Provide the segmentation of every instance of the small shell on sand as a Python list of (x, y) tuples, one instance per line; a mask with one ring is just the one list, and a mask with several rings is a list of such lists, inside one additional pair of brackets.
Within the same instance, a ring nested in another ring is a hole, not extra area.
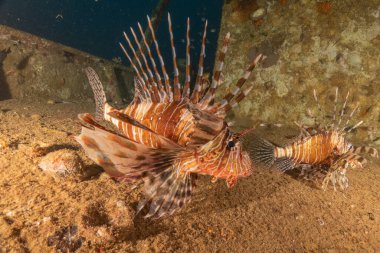
[(56, 175), (60, 177), (65, 177), (71, 174), (81, 173), (83, 166), (81, 158), (72, 150), (62, 149), (48, 154), (42, 158), (38, 166), (42, 171)]

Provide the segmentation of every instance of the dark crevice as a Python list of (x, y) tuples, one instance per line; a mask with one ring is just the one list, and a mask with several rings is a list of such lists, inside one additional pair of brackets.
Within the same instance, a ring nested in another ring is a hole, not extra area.
[(4, 49), (0, 51), (0, 102), (1, 100), (10, 99), (11, 97), (10, 91), (9, 89), (9, 85), (6, 80), (6, 77), (5, 72), (3, 67), (3, 63), (7, 56), (11, 51), (9, 48), (8, 49)]
[(32, 56), (30, 55), (29, 55), (25, 57), (17, 64), (17, 69), (20, 70), (22, 70), (28, 65), (30, 57)]
[(119, 68), (115, 67), (114, 70), (115, 75), (117, 82), (119, 92), (123, 101), (125, 102), (129, 102), (131, 99), (131, 94), (132, 87), (130, 87), (130, 83), (129, 85), (125, 80), (123, 76), (123, 70)]

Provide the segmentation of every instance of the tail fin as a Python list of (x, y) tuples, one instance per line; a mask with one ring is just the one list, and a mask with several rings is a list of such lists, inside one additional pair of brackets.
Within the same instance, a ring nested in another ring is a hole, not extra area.
[(93, 68), (89, 67), (88, 66), (85, 70), (86, 75), (88, 79), (90, 85), (94, 94), (94, 96), (96, 107), (96, 111), (95, 115), (97, 120), (103, 120), (104, 118), (104, 110), (106, 102), (106, 96), (101, 82), (98, 75), (97, 74)]
[(257, 137), (254, 142), (252, 146), (250, 147), (250, 151), (251, 159), (253, 160), (254, 164), (259, 166), (263, 166), (267, 168), (271, 167), (274, 163), (276, 159), (275, 154), (275, 145), (268, 141), (259, 137)]

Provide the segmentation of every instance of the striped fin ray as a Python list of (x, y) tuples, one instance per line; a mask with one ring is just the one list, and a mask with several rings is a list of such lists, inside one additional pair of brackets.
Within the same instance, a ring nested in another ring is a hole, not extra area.
[(218, 56), (218, 60), (216, 64), (216, 70), (215, 70), (213, 75), (211, 84), (208, 90), (200, 102), (200, 104), (203, 108), (208, 106), (209, 104), (213, 99), (216, 91), (219, 85), (220, 77), (221, 73), (223, 69), (225, 57), (230, 39), (230, 33), (227, 33), (223, 41), (223, 45), (220, 51)]
[(258, 63), (264, 58), (262, 54), (259, 54), (247, 69), (244, 74), (237, 82), (233, 91), (224, 96), (222, 100), (214, 106), (211, 108), (215, 108), (219, 109), (223, 108), (226, 112), (237, 105), (250, 91), (253, 87), (254, 86), (250, 86), (243, 90), (242, 89), (243, 85), (250, 76), (252, 72)]
[(180, 162), (181, 149), (155, 149), (132, 141), (111, 131), (100, 128), (91, 115), (87, 114), (79, 118), (90, 127), (83, 127), (80, 135), (75, 137), (78, 142), (82, 145), (89, 157), (99, 165), (103, 167), (106, 173), (119, 181), (132, 183), (143, 178), (144, 184), (143, 191), (146, 198), (138, 204), (137, 212), (141, 211), (144, 206), (149, 205), (150, 212), (145, 217), (154, 217), (158, 218), (175, 212), (183, 207), (190, 199), (192, 189), (190, 175), (186, 173), (180, 173)]
[(203, 73), (204, 66), (205, 50), (206, 39), (207, 31), (207, 25), (208, 23), (206, 19), (204, 26), (204, 29), (200, 54), (198, 66), (198, 71), (196, 80), (194, 88), (191, 96), (191, 100), (193, 104), (194, 104), (198, 103), (202, 89)]
[(336, 185), (340, 185), (339, 186), (341, 190), (345, 190), (348, 188), (349, 184), (348, 179), (346, 175), (346, 169), (343, 168), (345, 167), (339, 167), (335, 165), (332, 166), (337, 167), (337, 169), (325, 172), (325, 175), (321, 183), (321, 187), (325, 192), (327, 189), (329, 184), (331, 183), (335, 191), (336, 191)]
[[(157, 69), (157, 67), (154, 61), (154, 59), (150, 58), (152, 61), (151, 60), (153, 70), (154, 72), (154, 76), (147, 59), (144, 53), (141, 45), (139, 41), (133, 28), (131, 27), (130, 26), (130, 30), (133, 37), (136, 45), (137, 45), (139, 52), (144, 62), (145, 68), (146, 68), (149, 75), (150, 79), (157, 82), (160, 95), (160, 101), (166, 101), (167, 97), (166, 93), (163, 87), (161, 78), (160, 74)], [(150, 49), (146, 51), (148, 51), (148, 55), (150, 53)]]
[(144, 193), (145, 198), (139, 202), (137, 209), (137, 213), (143, 210), (146, 205), (150, 204), (148, 213), (143, 217), (148, 218), (152, 217), (155, 218), (160, 218), (166, 215), (170, 215), (181, 208), (190, 201), (192, 189), (190, 174), (187, 173), (183, 174), (179, 173), (179, 168), (175, 169), (174, 166), (151, 174), (144, 181), (145, 190)]
[[(153, 26), (149, 17), (147, 15), (148, 25), (151, 32), (152, 38), (154, 42), (156, 50), (156, 52), (159, 58), (162, 71), (163, 75), (164, 75), (165, 87), (167, 93), (169, 97), (169, 101), (172, 101), (173, 99), (173, 94), (172, 89), (170, 85), (170, 82), (169, 77), (167, 73), (164, 61), (161, 53), (159, 47), (153, 27)], [(144, 38), (143, 32), (140, 24), (138, 24), (140, 31)], [(146, 39), (145, 38), (144, 43), (147, 45)], [(153, 58), (150, 53), (151, 60), (152, 59), (153, 61)]]
[(137, 78), (134, 79), (135, 95), (134, 94), (135, 98), (139, 102), (143, 101), (152, 102), (151, 95), (147, 88), (142, 81)]
[[(136, 73), (137, 77), (135, 80), (139, 80), (139, 86), (143, 91), (144, 89), (144, 93), (148, 93), (149, 92), (145, 82), (136, 66), (133, 62), (131, 57), (130, 56), (122, 43), (119, 43), (120, 46), (125, 55), (131, 64), (131, 65)], [(147, 99), (151, 101), (151, 96), (149, 95), (144, 98)]]
[(276, 159), (276, 160), (273, 165), (272, 168), (279, 171), (284, 172), (291, 170), (294, 168), (295, 164), (290, 158), (284, 157), (283, 157)]
[[(140, 24), (141, 23), (138, 23), (138, 27), (146, 49), (153, 69), (154, 69), (155, 75), (162, 94), (163, 92), (162, 83), (160, 74), (157, 69), (157, 66), (154, 59), (150, 48), (148, 44), (144, 33)], [(137, 37), (133, 29), (131, 28), (132, 35), (133, 35), (137, 45), (139, 46), (140, 53), (143, 55), (144, 55), (141, 48), (140, 44), (137, 39)], [(166, 99), (166, 97), (167, 96), (163, 95), (164, 99)], [(144, 56), (143, 56), (144, 58), (146, 57)], [(147, 62), (146, 59), (145, 61)], [(148, 64), (147, 65), (148, 67)]]
[(301, 164), (303, 165), (298, 165), (297, 168), (300, 172), (298, 176), (301, 179), (312, 182), (316, 185), (320, 185), (323, 180), (328, 172), (326, 168), (326, 166), (320, 165), (315, 165)]
[(160, 95), (157, 86), (157, 84), (154, 79), (152, 73), (151, 73), (149, 68), (147, 68), (148, 74), (149, 72), (149, 78), (143, 67), (139, 57), (136, 52), (136, 51), (129, 38), (125, 32), (123, 32), (124, 37), (126, 40), (129, 46), (129, 47), (132, 52), (134, 56), (134, 58), (137, 63), (144, 78), (144, 81), (150, 86), (148, 86), (151, 90), (153, 86), (153, 92), (151, 92), (152, 101), (154, 102), (158, 102), (162, 99), (160, 99)]
[(363, 122), (364, 121), (361, 121), (357, 123), (353, 126), (346, 130), (346, 133), (348, 133), (360, 126)]
[(342, 132), (345, 131), (345, 130), (353, 116), (357, 111), (358, 107), (358, 104), (352, 111), (348, 117), (347, 120), (344, 125), (340, 131)]
[(174, 37), (173, 33), (172, 24), (170, 13), (168, 13), (168, 26), (170, 38), (171, 47), (172, 51), (173, 63), (174, 72), (173, 83), (174, 93), (173, 97), (174, 101), (179, 101), (181, 98), (181, 87), (179, 81), (179, 72), (177, 64), (177, 59), (175, 47), (174, 42)]
[(244, 89), (241, 89), (236, 95), (232, 101), (228, 103), (228, 105), (224, 107), (225, 112), (227, 112), (234, 107), (236, 107), (250, 92), (253, 88), (253, 85), (254, 84), (250, 85)]
[[(342, 168), (346, 168), (350, 165), (354, 167), (358, 164), (360, 168), (361, 167), (368, 162), (365, 158), (355, 153), (347, 152), (349, 153), (347, 153), (337, 160), (336, 164), (342, 164)], [(334, 168), (334, 165), (333, 166)]]
[(313, 166), (303, 164), (296, 168), (300, 169), (300, 174), (298, 175), (300, 178), (310, 182), (316, 186), (324, 190), (327, 190), (328, 185), (331, 183), (335, 191), (336, 189), (336, 185), (339, 185), (341, 190), (344, 190), (348, 188), (348, 179), (346, 175), (346, 169), (343, 168), (343, 166), (336, 164), (332, 165), (336, 168), (332, 169), (323, 165), (311, 165)]
[(97, 127), (97, 128), (105, 130), (105, 127), (96, 122), (92, 115), (88, 113), (78, 114), (78, 120), (79, 118), (81, 125), (87, 127), (85, 126), (90, 126), (92, 128)]
[(372, 147), (364, 146), (361, 146), (357, 147), (353, 147), (353, 151), (352, 152), (356, 154), (365, 153), (363, 154), (368, 154), (373, 157), (379, 157), (377, 149), (376, 149)]
[(349, 91), (348, 91), (343, 105), (339, 116), (339, 120), (337, 126), (338, 128), (340, 125), (342, 120), (345, 113), (345, 110), (346, 108), (349, 95)]
[[(145, 55), (143, 51), (140, 43), (138, 39), (137, 38), (136, 34), (132, 27), (130, 27), (131, 32), (134, 40), (139, 50), (140, 54), (143, 59), (146, 70), (148, 71), (149, 77), (152, 83), (155, 82), (155, 81), (152, 70), (150, 68), (147, 60)], [(156, 77), (161, 96), (164, 97), (166, 94), (164, 90), (163, 89), (161, 78), (160, 74), (158, 73), (157, 69), (155, 69)]]
[(190, 93), (190, 84), (191, 80), (190, 69), (191, 64), (190, 59), (190, 18), (187, 18), (186, 40), (186, 71), (185, 82), (182, 95), (184, 97), (189, 97)]
[(204, 74), (200, 83), (200, 89), (198, 94), (199, 98), (205, 97), (204, 96), (209, 88), (210, 84), (210, 82), (208, 77), (209, 76), (205, 74), (205, 76)]
[(85, 70), (86, 75), (88, 79), (90, 85), (94, 94), (94, 96), (96, 107), (96, 111), (95, 116), (97, 120), (103, 120), (104, 118), (104, 110), (106, 102), (107, 102), (105, 93), (103, 89), (103, 87), (98, 75), (97, 74), (91, 67), (87, 67)]
[[(323, 122), (322, 112), (321, 103), (320, 105), (319, 100), (317, 94), (317, 92), (314, 88), (313, 90), (313, 94), (314, 100), (317, 105), (318, 113), (317, 112), (314, 116), (314, 122), (316, 122), (318, 116), (321, 120), (322, 121), (317, 123), (319, 124)], [(336, 106), (334, 109), (334, 115), (335, 117)]]
[[(334, 108), (333, 116), (333, 120), (332, 127), (333, 129), (336, 123), (336, 117), (337, 109), (338, 95), (339, 89), (338, 86), (335, 90)], [(321, 112), (319, 101), (317, 103), (319, 111)], [(315, 99), (317, 97), (315, 89), (314, 90), (314, 95)]]

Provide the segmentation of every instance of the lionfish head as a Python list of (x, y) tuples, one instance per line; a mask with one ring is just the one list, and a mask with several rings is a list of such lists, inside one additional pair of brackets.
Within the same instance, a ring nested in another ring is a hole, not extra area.
[(344, 154), (348, 152), (354, 148), (354, 145), (346, 139), (344, 139), (342, 144), (341, 147), (342, 153)]
[(236, 184), (238, 177), (245, 177), (251, 175), (252, 171), (252, 162), (249, 155), (243, 148), (241, 141), (242, 134), (240, 133), (235, 134), (230, 132), (227, 127), (218, 134), (215, 138), (200, 148), (200, 157), (202, 157), (202, 164), (206, 165), (200, 171), (213, 176), (214, 180), (219, 179), (225, 179), (227, 183), (228, 187), (232, 187)]
[(353, 148), (353, 144), (347, 140), (346, 135), (336, 131), (336, 132), (333, 133), (334, 140), (335, 138), (335, 151), (339, 156), (348, 152)]

